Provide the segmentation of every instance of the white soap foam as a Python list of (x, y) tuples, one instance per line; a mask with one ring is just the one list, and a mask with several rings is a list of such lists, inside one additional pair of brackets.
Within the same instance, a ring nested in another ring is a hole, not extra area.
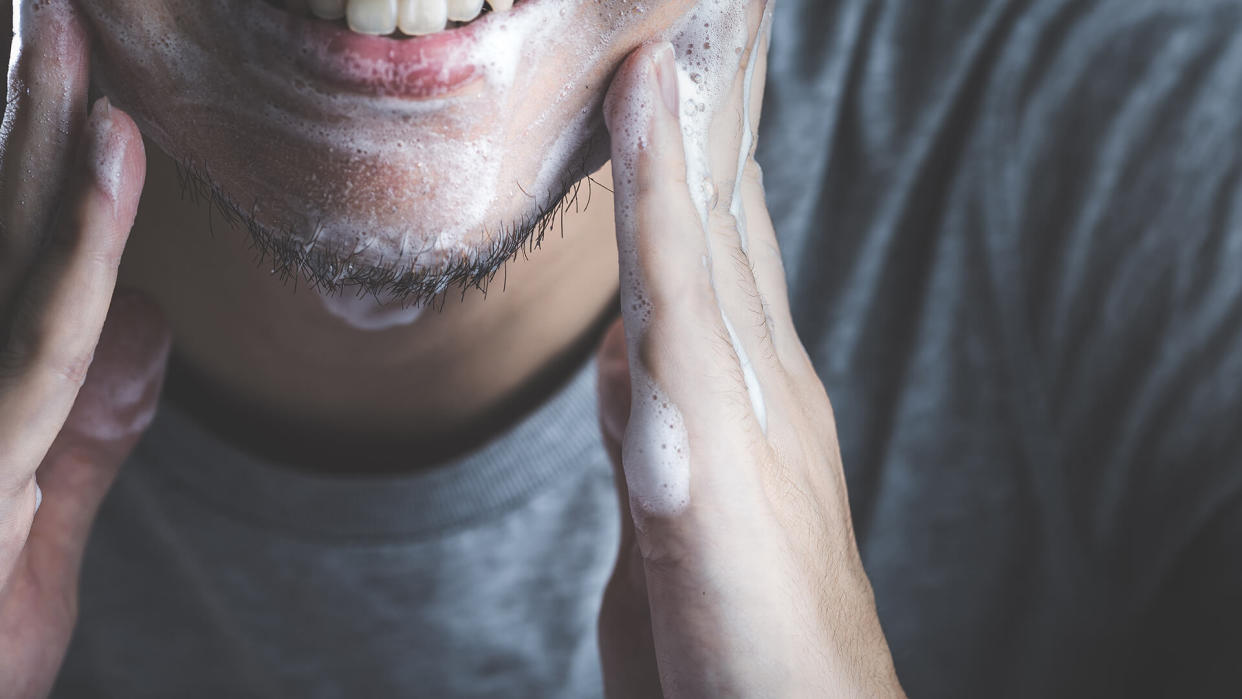
[(682, 414), (645, 370), (636, 367), (631, 356), (632, 409), (623, 444), (623, 460), (633, 513), (637, 516), (673, 516), (685, 510), (690, 503), (690, 449), (688, 435)]
[(352, 289), (344, 289), (334, 293), (315, 293), (329, 314), (353, 328), (362, 331), (377, 332), (411, 325), (422, 317), (427, 307), (423, 305), (404, 304), (392, 299), (381, 299), (372, 294), (364, 294), (352, 293)]
[(122, 187), (124, 183), (124, 170), (126, 150), (125, 145), (117, 131), (110, 104), (103, 97), (103, 101), (94, 108), (89, 117), (89, 141), (87, 145), (87, 155), (93, 177), (100, 188), (108, 197), (112, 204), (113, 216), (117, 215)]
[[(141, 25), (95, 16), (110, 45), (144, 48), (139, 66), (160, 66), (151, 74), (178, 85), (196, 85), (194, 90), (152, 90), (135, 98), (151, 106), (134, 109), (143, 130), (173, 155), (210, 168), (221, 149), (218, 124), (231, 124), (234, 133), (273, 135), (281, 148), (260, 155), (276, 160), (279, 152), (332, 154), (323, 164), (299, 162), (299, 168), (263, 166), (229, 171), (236, 157), (220, 158), (215, 178), (235, 188), (227, 192), (240, 208), (264, 224), (293, 225), (297, 234), (338, 251), (366, 247), (368, 261), (379, 259), (395, 267), (472, 254), (479, 249), (480, 238), (494, 238), (517, 216), (555, 205), (566, 173), (576, 171), (597, 126), (599, 57), (629, 28), (617, 18), (636, 6), (600, 7), (595, 0), (564, 0), (523, 3), (509, 12), (487, 14), (485, 39), (462, 48), (470, 63), (480, 66), (483, 79), (471, 94), (443, 100), (413, 100), (324, 91), (314, 81), (290, 80), (292, 58), (272, 58), (271, 49), (287, 32), (287, 17), (255, 0), (232, 0), (227, 10), (204, 8), (195, 15), (225, 26), (239, 39), (239, 72), (221, 76), (219, 49), (209, 32), (186, 31), (170, 41), (163, 24)], [(546, 58), (567, 50), (579, 60), (555, 62), (562, 89), (550, 99), (528, 100), (536, 75), (522, 66), (553, 67)], [(577, 18), (584, 12), (605, 13), (615, 19), (605, 32), (581, 32)], [(510, 115), (521, 110), (527, 133), (512, 133)], [(525, 137), (531, 154), (514, 152), (513, 143)], [(273, 186), (268, 176), (288, 172), (288, 180)], [(350, 184), (339, 185), (341, 169), (351, 171)], [(238, 99), (248, 94), (270, 94), (274, 99)], [(419, 209), (410, 202), (435, 202)]]

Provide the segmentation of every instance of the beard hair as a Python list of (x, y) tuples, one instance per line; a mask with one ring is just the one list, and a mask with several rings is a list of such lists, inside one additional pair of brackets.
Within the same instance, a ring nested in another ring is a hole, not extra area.
[[(594, 186), (610, 191), (588, 175), (606, 161), (606, 139), (597, 136), (588, 141), (574, 161), (579, 164), (563, 174), (557, 194), (543, 202), (535, 201), (531, 215), (499, 226), (484, 245), (429, 266), (419, 266), (417, 254), (413, 262), (386, 264), (383, 259), (362, 262), (358, 257), (364, 250), (347, 254), (318, 245), (315, 234), (305, 243), (294, 229), (260, 223), (252, 211), (242, 210), (210, 176), (208, 170), (191, 160), (175, 159), (182, 199), (207, 207), (209, 232), (214, 236), (217, 217), (231, 228), (246, 232), (257, 266), (270, 268), (271, 274), (296, 289), (300, 281), (323, 295), (337, 294), (348, 288), (359, 297), (370, 295), (387, 305), (443, 307), (449, 293), (460, 292), (463, 298), (473, 288), (486, 296), (494, 281), (507, 264), (540, 248), (548, 233), (558, 229), (564, 238), (564, 214), (583, 211), (589, 206)], [(522, 190), (528, 198), (536, 198)]]

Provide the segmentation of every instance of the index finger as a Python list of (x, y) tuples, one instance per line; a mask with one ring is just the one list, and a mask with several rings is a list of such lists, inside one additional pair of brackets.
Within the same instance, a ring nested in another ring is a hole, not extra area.
[(786, 278), (779, 245), (766, 204), (760, 167), (755, 159), (766, 80), (772, 22), (773, 0), (755, 0), (748, 5), (748, 49), (738, 57), (740, 61), (720, 119), (712, 126), (719, 134), (711, 139), (713, 168), (720, 196), (719, 213), (712, 228), (714, 250), (723, 263), (733, 265), (726, 273), (749, 282), (722, 288), (723, 303), (740, 317), (757, 316), (761, 322), (753, 323), (771, 349), (760, 352), (774, 355), (786, 366), (799, 366), (802, 353), (790, 311)]
[(89, 40), (87, 30), (70, 0), (17, 0), (13, 5), (14, 35), (10, 53), (5, 111), (0, 130), (0, 318), (5, 314), (12, 297), (50, 224), (86, 114), (89, 58)]

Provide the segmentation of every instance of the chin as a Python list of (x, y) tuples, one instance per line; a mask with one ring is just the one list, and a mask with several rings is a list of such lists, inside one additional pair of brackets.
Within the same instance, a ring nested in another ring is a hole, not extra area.
[(95, 33), (94, 81), (97, 87), (134, 116), (147, 138), (181, 165), (188, 180), (249, 229), (266, 249), (309, 270), (324, 284), (443, 284), (455, 274), (482, 274), (518, 250), (556, 208), (569, 187), (605, 162), (608, 144), (600, 109), (612, 75), (625, 56), (643, 42), (671, 36), (701, 5), (740, 4), (740, 0), (522, 0), (507, 11), (486, 11), (471, 21), (415, 29), (417, 37), (366, 25), (361, 32), (353, 20), (313, 17), (304, 0), (80, 0)]

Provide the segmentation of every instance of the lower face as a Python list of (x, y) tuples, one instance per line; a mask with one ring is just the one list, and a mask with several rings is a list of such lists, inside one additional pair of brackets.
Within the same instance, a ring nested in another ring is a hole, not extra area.
[(342, 19), (315, 18), (312, 11), (331, 17), (335, 3), (299, 0), (79, 0), (96, 32), (95, 80), (101, 89), (136, 118), (146, 135), (173, 158), (214, 187), (221, 201), (285, 251), (325, 264), (339, 283), (357, 283), (376, 273), (446, 279), (445, 271), (485, 266), (508, 254), (541, 213), (555, 206), (567, 187), (604, 162), (608, 146), (599, 109), (613, 72), (629, 52), (647, 40), (693, 36), (701, 43), (704, 27), (746, 0), (520, 0), (506, 11), (486, 11), (473, 21), (432, 25), (388, 33), (385, 7), (427, 11), (437, 0), (351, 0), (339, 4), (352, 14)]

